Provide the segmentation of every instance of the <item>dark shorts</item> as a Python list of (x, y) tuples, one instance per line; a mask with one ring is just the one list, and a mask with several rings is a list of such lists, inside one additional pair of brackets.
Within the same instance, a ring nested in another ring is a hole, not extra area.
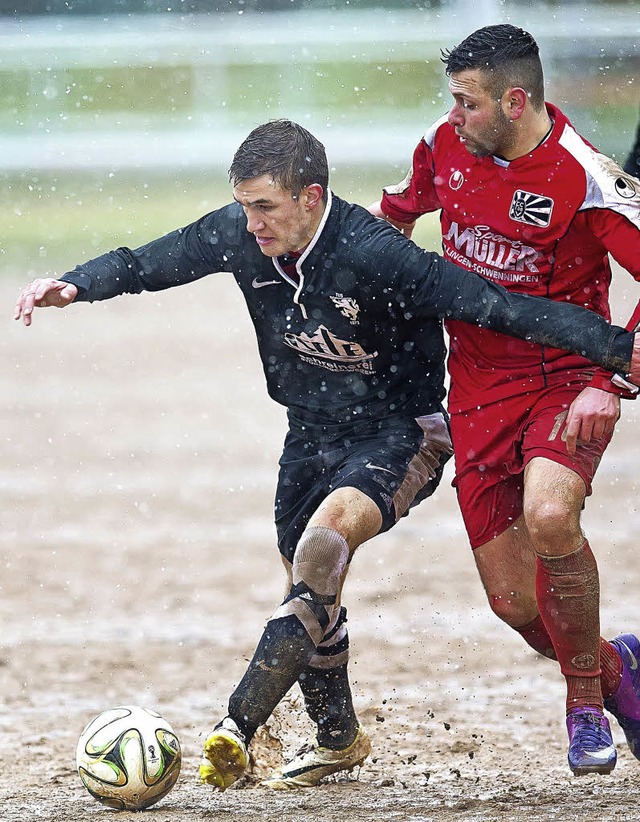
[(372, 499), (380, 510), (383, 522), (380, 532), (388, 530), (412, 507), (432, 494), (440, 483), (444, 465), (451, 455), (448, 421), (444, 410), (416, 420), (405, 418), (328, 427), (322, 426), (301, 425), (291, 420), (281, 458), (275, 505), (275, 518), (279, 550), (284, 557), (291, 561), (301, 535), (317, 508), (330, 493), (340, 487), (354, 487)]
[(518, 395), (470, 411), (452, 415), (451, 427), (455, 450), (456, 475), (453, 484), (456, 489), (461, 512), (472, 548), (482, 546), (508, 529), (523, 513), (524, 468), (535, 457), (543, 457), (571, 469), (584, 480), (587, 495), (591, 494), (591, 484), (602, 455), (610, 440), (609, 436), (577, 446), (576, 455), (570, 456), (562, 437), (569, 407), (587, 383), (559, 383), (539, 393)]

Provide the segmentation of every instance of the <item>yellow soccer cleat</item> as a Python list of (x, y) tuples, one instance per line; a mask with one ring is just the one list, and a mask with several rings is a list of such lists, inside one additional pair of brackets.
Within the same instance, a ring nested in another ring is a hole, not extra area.
[(199, 773), (202, 782), (223, 791), (240, 778), (248, 765), (249, 758), (244, 736), (236, 724), (230, 717), (226, 717), (212, 732), (204, 743), (204, 751)]

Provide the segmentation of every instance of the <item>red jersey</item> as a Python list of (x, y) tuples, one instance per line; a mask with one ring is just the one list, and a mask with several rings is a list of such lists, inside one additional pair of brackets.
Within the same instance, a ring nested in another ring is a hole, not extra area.
[[(546, 105), (554, 126), (546, 139), (529, 154), (509, 162), (496, 157), (475, 157), (465, 148), (444, 116), (427, 131), (414, 153), (412, 170), (400, 185), (385, 188), (381, 205), (385, 215), (400, 222), (411, 222), (424, 213), (440, 209), (444, 257), (512, 290), (575, 303), (610, 318), (608, 300), (611, 272), (608, 254), (640, 281), (640, 193), (637, 182), (580, 136), (557, 107)], [(448, 321), (451, 386), (449, 404), (451, 412), (462, 411), (526, 391), (539, 390), (571, 369), (583, 375), (592, 366), (582, 357), (519, 340), (457, 321)], [(605, 373), (596, 375), (591, 384), (615, 391)]]

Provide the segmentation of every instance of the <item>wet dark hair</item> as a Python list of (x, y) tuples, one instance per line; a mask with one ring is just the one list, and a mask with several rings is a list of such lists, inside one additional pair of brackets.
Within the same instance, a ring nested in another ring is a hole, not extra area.
[(244, 181), (268, 174), (284, 189), (292, 192), (296, 198), (307, 185), (318, 184), (323, 187), (323, 198), (326, 202), (329, 174), (325, 147), (310, 132), (294, 122), (283, 119), (268, 122), (255, 128), (242, 143), (235, 153), (229, 172), (229, 180), (234, 186)]
[(442, 60), (445, 64), (447, 76), (467, 70), (480, 69), (487, 81), (487, 88), (498, 100), (508, 87), (520, 87), (526, 91), (534, 109), (540, 110), (544, 103), (544, 80), (538, 45), (532, 35), (522, 29), (509, 24), (497, 24), (478, 29), (452, 50), (442, 50)]

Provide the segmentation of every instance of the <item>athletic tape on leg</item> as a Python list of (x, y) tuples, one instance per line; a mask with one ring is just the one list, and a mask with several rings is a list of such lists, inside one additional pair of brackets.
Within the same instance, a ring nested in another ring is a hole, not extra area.
[(315, 526), (306, 529), (299, 542), (294, 555), (292, 570), (293, 585), (288, 596), (270, 619), (274, 620), (292, 614), (298, 617), (316, 646), (320, 644), (329, 628), (335, 621), (339, 612), (340, 596), (347, 570), (349, 558), (349, 550), (347, 542), (337, 530), (320, 526)]
[(338, 667), (347, 664), (349, 657), (349, 637), (347, 627), (347, 609), (341, 606), (332, 625), (327, 630), (322, 640), (318, 645), (315, 653), (309, 663), (310, 668), (326, 670)]

